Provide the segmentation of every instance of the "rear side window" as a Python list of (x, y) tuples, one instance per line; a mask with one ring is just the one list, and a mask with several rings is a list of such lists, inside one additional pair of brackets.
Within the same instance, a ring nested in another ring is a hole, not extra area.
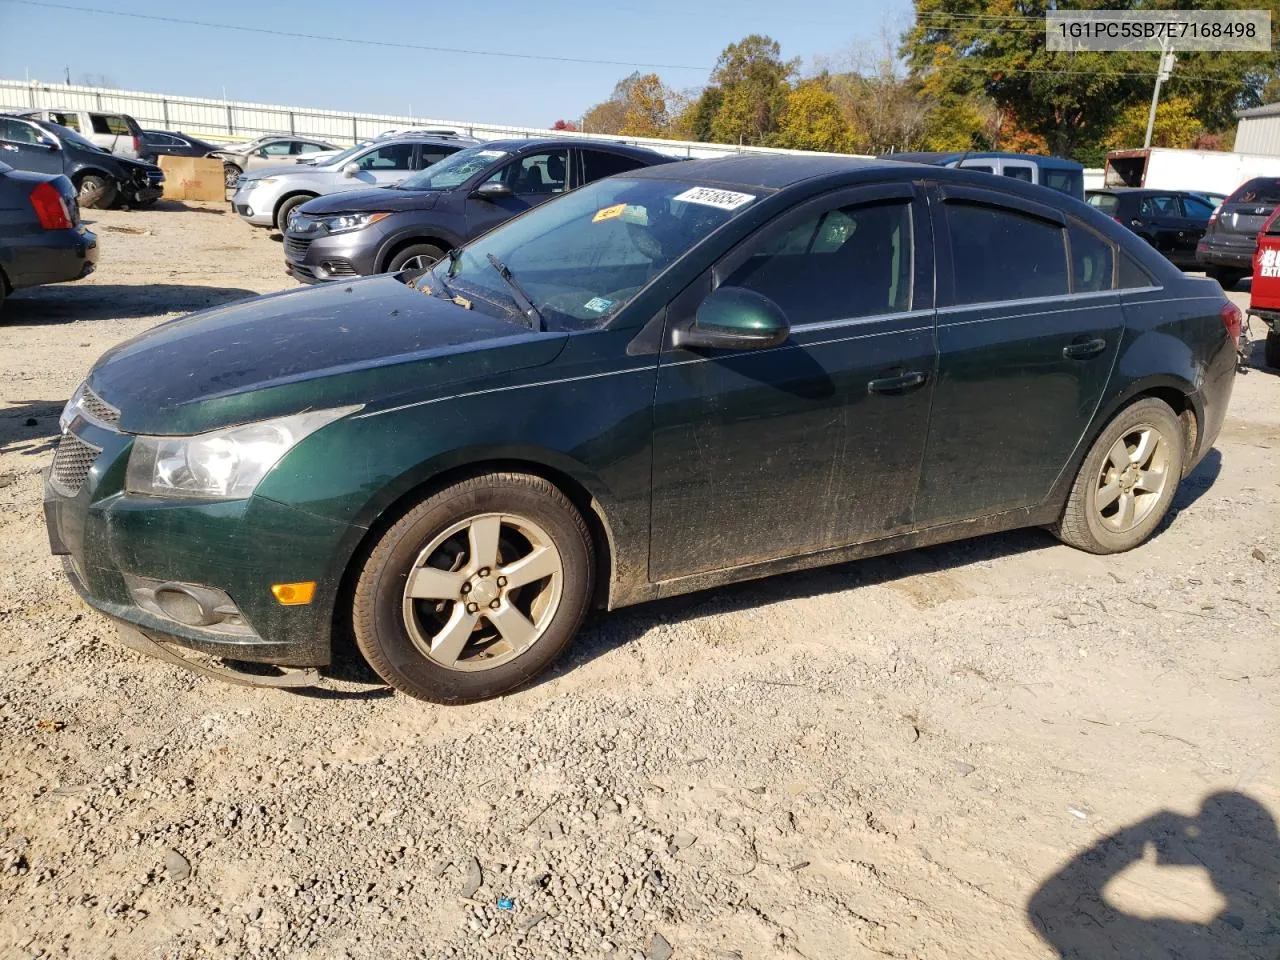
[(1029, 183), (1033, 182), (1033, 172), (1031, 166), (1019, 165), (1006, 165), (1002, 171), (1004, 176)]
[(1070, 250), (1073, 292), (1093, 292), (1111, 290), (1114, 286), (1115, 260), (1113, 244), (1080, 225), (1073, 222), (1068, 226), (1068, 239)]
[(132, 135), (130, 129), (124, 119), (117, 115), (91, 114), (90, 118), (94, 133), (128, 136)]
[(421, 161), (420, 166), (424, 168), (439, 162), (456, 151), (456, 148), (443, 147), (439, 146), (423, 146), (421, 153)]
[(583, 182), (587, 183), (617, 174), (633, 170), (645, 166), (642, 162), (629, 157), (600, 151), (584, 149), (581, 153), (583, 164)]
[(286, 156), (290, 154), (292, 145), (290, 141), (275, 141), (266, 144), (258, 151), (258, 155), (263, 157), (272, 156)]
[(1093, 194), (1088, 199), (1088, 203), (1109, 216), (1115, 216), (1119, 206), (1119, 198), (1113, 194)]
[(327, 149), (319, 144), (308, 142), (298, 142), (295, 144), (296, 148), (293, 152), (297, 154), (306, 154), (320, 152)]
[(78, 132), (80, 132), (80, 122), (78, 114), (68, 113), (50, 113), (50, 119), (55, 123)]
[(1274, 178), (1256, 178), (1244, 183), (1225, 203), (1264, 204), (1276, 205), (1280, 203), (1280, 179)]
[(1009, 209), (952, 201), (945, 207), (954, 267), (956, 304), (978, 303), (1063, 295), (1069, 293), (1067, 260), (1063, 229), (1056, 225)]
[(1072, 170), (1046, 170), (1041, 168), (1042, 184), (1047, 187), (1078, 198), (1081, 194), (1083, 189), (1083, 178), (1082, 173)]
[(1197, 197), (1184, 195), (1181, 199), (1186, 217), (1205, 220), (1213, 213), (1214, 206), (1203, 200)]
[(1143, 197), (1140, 204), (1139, 215), (1143, 217), (1182, 217), (1182, 211), (1177, 197), (1165, 195)]
[(414, 145), (410, 143), (398, 143), (386, 145), (365, 154), (357, 161), (360, 170), (409, 170)]

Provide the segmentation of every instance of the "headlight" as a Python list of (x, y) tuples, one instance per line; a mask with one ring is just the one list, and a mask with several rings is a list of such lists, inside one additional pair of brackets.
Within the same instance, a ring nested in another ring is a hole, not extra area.
[(329, 233), (337, 233), (361, 229), (390, 216), (390, 212), (365, 212), (342, 214), (315, 218), (327, 227)]
[(272, 178), (265, 178), (248, 181), (244, 184), (247, 189), (252, 189), (263, 186), (274, 184), (278, 178), (270, 177)]
[(228, 428), (189, 437), (137, 436), (133, 443), (126, 474), (126, 490), (151, 495), (223, 500), (247, 498), (270, 469), (296, 444), (319, 428), (357, 410), (360, 405), (310, 412)]

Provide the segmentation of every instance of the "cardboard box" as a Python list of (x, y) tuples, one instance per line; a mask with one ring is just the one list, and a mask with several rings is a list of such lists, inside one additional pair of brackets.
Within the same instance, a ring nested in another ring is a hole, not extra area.
[(221, 201), (225, 199), (226, 193), (223, 162), (216, 158), (193, 158), (162, 155), (157, 160), (165, 174), (163, 199), (203, 201)]

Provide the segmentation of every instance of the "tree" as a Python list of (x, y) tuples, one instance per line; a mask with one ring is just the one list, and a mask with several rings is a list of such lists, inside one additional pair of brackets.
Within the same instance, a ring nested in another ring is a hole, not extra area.
[(727, 143), (761, 144), (776, 130), (790, 87), (789, 80), (799, 69), (799, 60), (782, 61), (780, 44), (767, 36), (752, 34), (740, 41), (729, 45), (720, 55), (710, 77), (710, 88), (720, 88), (720, 103), (710, 123), (711, 140)]
[(689, 98), (680, 112), (676, 114), (672, 124), (673, 135), (678, 139), (708, 142), (712, 139), (712, 122), (723, 103), (724, 95), (720, 87), (707, 87), (698, 96)]
[(611, 98), (594, 105), (585, 112), (582, 119), (583, 131), (591, 133), (616, 134), (620, 133), (625, 119), (626, 108), (624, 104)]
[(559, 131), (564, 131), (573, 132), (578, 130), (577, 126), (571, 122), (561, 119), (557, 119), (551, 129)]
[[(1188, 96), (1173, 96), (1162, 100), (1158, 105), (1151, 144), (1156, 147), (1191, 148), (1205, 131), (1195, 114), (1196, 102)], [(1143, 147), (1150, 106), (1139, 103), (1126, 108), (1120, 115), (1104, 141), (1107, 148), (1113, 150), (1138, 148)]]
[(848, 152), (852, 150), (853, 136), (841, 111), (839, 102), (829, 88), (826, 78), (816, 78), (799, 83), (786, 96), (778, 131), (772, 139), (775, 145), (796, 149)]
[(609, 99), (593, 106), (583, 116), (584, 131), (596, 133), (618, 134), (631, 136), (658, 137), (664, 135), (671, 121), (668, 115), (667, 101), (675, 97), (655, 73), (643, 74), (637, 71), (617, 83)]
[[(916, 23), (906, 34), (901, 48), (912, 78), (940, 110), (953, 112), (986, 96), (1023, 131), (1043, 138), (1052, 153), (1085, 159), (1098, 157), (1119, 112), (1149, 101), (1160, 54), (1156, 52), (1049, 52), (1042, 18), (1052, 4), (1047, 0), (915, 0)], [(1167, 89), (1192, 101), (1194, 114), (1205, 129), (1220, 130), (1233, 124), (1233, 110), (1259, 102), (1280, 68), (1280, 56), (1274, 53), (1182, 53)], [(1174, 0), (1083, 0), (1070, 6), (1079, 9), (1177, 9), (1186, 5)], [(1216, 0), (1212, 7), (1261, 7), (1280, 12), (1280, 0)], [(931, 125), (941, 133), (941, 117)]]

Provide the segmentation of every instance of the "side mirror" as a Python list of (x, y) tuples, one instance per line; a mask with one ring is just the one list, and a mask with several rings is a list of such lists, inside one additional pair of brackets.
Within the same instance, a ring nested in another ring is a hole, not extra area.
[(764, 295), (743, 287), (720, 287), (708, 295), (698, 307), (693, 324), (687, 329), (674, 331), (673, 342), (676, 347), (744, 350), (774, 347), (784, 343), (790, 334), (789, 322), (780, 307)]
[(492, 200), (512, 196), (512, 190), (506, 185), (500, 182), (493, 181), (483, 183), (476, 188), (472, 196), (483, 199)]
[(343, 166), (342, 171), (344, 177), (351, 178), (356, 176), (360, 171), (359, 163), (354, 162), (349, 162)]

